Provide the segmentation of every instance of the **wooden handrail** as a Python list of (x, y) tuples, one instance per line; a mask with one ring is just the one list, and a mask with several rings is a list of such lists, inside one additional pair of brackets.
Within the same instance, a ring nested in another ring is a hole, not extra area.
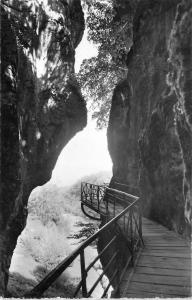
[(135, 196), (125, 192), (112, 188), (106, 187), (106, 190), (108, 190), (114, 193), (116, 193), (123, 196), (123, 197), (130, 198), (136, 200), (140, 199), (139, 198), (138, 196)]
[(133, 191), (134, 195), (136, 193), (137, 194), (138, 193), (139, 195), (139, 188), (135, 186), (131, 185), (130, 185), (116, 181), (113, 181), (113, 185), (128, 189), (130, 192), (131, 190), (131, 194)]

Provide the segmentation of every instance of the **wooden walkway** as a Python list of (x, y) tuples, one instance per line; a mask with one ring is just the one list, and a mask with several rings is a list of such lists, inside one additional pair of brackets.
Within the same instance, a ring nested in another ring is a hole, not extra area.
[[(174, 232), (159, 224), (143, 217), (142, 231), (143, 231), (144, 248), (141, 248), (138, 256), (133, 267), (128, 269), (124, 275), (120, 289), (120, 296), (128, 298), (147, 298), (162, 297), (167, 298), (174, 297), (188, 297), (192, 296), (191, 283), (191, 249), (184, 239)], [(83, 202), (94, 211), (100, 214), (106, 215), (106, 213), (112, 218), (124, 209), (122, 199), (128, 200), (128, 194), (110, 188), (106, 190), (108, 203), (104, 203), (97, 195), (95, 187), (92, 193), (88, 191), (95, 186), (87, 184), (85, 191), (88, 192), (89, 197), (82, 197)], [(129, 224), (129, 216), (126, 220)], [(121, 225), (120, 219), (118, 223)]]
[(191, 290), (191, 249), (182, 238), (175, 233), (169, 230), (163, 226), (147, 219), (143, 218), (143, 237), (145, 246), (141, 251), (135, 263), (135, 267), (127, 272), (124, 277), (121, 287), (121, 297), (143, 298), (158, 297), (188, 297), (192, 295)]

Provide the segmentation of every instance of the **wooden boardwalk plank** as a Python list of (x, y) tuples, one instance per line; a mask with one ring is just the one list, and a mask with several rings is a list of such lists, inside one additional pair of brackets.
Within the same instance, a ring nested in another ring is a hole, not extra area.
[(166, 293), (158, 292), (159, 291), (151, 292), (148, 291), (148, 292), (141, 290), (142, 291), (131, 289), (130, 290), (126, 295), (126, 298), (140, 298), (138, 299), (145, 298), (157, 298), (155, 297), (164, 298), (184, 298), (188, 297), (188, 294), (180, 295), (179, 296), (176, 292), (175, 294), (171, 293), (171, 294), (167, 292)]
[(191, 271), (192, 270), (184, 270), (166, 269), (162, 268), (158, 267), (159, 268), (147, 267), (139, 267), (139, 266), (135, 268), (135, 272), (138, 274), (154, 275), (165, 276), (180, 277), (189, 277), (190, 279)]
[(143, 235), (145, 246), (143, 249), (135, 267), (134, 272), (131, 272), (132, 276), (130, 278), (130, 271), (127, 272), (123, 280), (122, 287), (122, 297), (130, 297), (141, 298), (146, 297), (150, 298), (155, 297), (186, 297), (191, 296), (191, 250), (184, 240), (175, 233), (156, 223), (150, 220), (143, 219)]
[[(174, 251), (172, 250), (176, 248), (177, 251), (185, 251), (189, 252), (190, 256), (191, 254), (191, 253), (190, 249), (186, 249), (186, 246), (181, 246), (183, 247), (179, 246), (177, 247), (170, 245), (163, 246), (159, 245), (155, 245), (151, 244), (150, 246), (150, 250), (164, 250), (162, 249), (167, 250)], [(145, 243), (146, 247), (147, 246), (150, 245)]]
[[(143, 292), (143, 291), (139, 293), (140, 292), (136, 291), (133, 290), (127, 294), (127, 298), (140, 298), (138, 299), (145, 298), (153, 298), (157, 297), (157, 294), (155, 293)], [(167, 295), (165, 296), (164, 297), (165, 298), (167, 298), (167, 296), (170, 298), (173, 297), (171, 298), (175, 298), (175, 295)], [(160, 295), (162, 299), (163, 297), (163, 296), (161, 295)]]
[(187, 246), (180, 244), (182, 243), (178, 243), (170, 240), (171, 241), (166, 240), (168, 241), (164, 240), (165, 241), (161, 240), (159, 241), (154, 241), (154, 243), (149, 242), (151, 243), (147, 242), (149, 241), (145, 241), (145, 245), (149, 247), (156, 246), (161, 246), (165, 247), (169, 245), (170, 248), (170, 246), (175, 247), (179, 247), (184, 248)]
[(188, 287), (185, 288), (185, 287), (169, 285), (165, 285), (148, 283), (136, 282), (131, 282), (130, 285), (130, 291), (134, 289), (136, 291), (143, 291), (147, 292), (150, 291), (159, 295), (159, 294), (166, 295), (166, 294), (178, 296), (189, 296), (190, 294), (190, 288)]
[(147, 251), (144, 255), (144, 256), (148, 256), (152, 257), (150, 256), (161, 257), (167, 257), (178, 258), (182, 258), (191, 260), (192, 259), (188, 256), (188, 252), (184, 252), (180, 251), (175, 253), (175, 252), (168, 250), (164, 251), (160, 250), (156, 250), (152, 251)]
[(187, 260), (174, 258), (160, 257), (148, 257), (143, 254), (140, 259), (138, 263), (138, 266), (148, 266), (159, 267), (167, 269), (174, 269), (187, 270), (191, 270), (191, 265)]
[(190, 287), (190, 278), (182, 277), (165, 276), (155, 275), (157, 274), (149, 275), (149, 273), (146, 277), (146, 274), (136, 274), (133, 279), (132, 282), (137, 282), (148, 283), (157, 284), (174, 285), (183, 287), (187, 286)]
[(181, 298), (188, 297), (188, 295), (178, 295), (176, 292), (175, 294), (171, 293), (171, 294), (167, 292), (164, 294), (165, 293), (154, 291), (156, 292), (147, 292), (142, 290), (142, 291), (131, 289), (130, 290), (125, 297), (130, 298), (153, 298), (157, 297), (162, 298)]

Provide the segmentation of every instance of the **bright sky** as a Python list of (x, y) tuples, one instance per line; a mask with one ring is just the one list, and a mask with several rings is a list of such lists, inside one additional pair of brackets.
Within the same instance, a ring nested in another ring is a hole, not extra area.
[(99, 171), (107, 170), (111, 170), (112, 165), (110, 157), (108, 153), (107, 146), (106, 130), (99, 131), (95, 129), (95, 125), (92, 121), (86, 128), (75, 136), (65, 147), (61, 153), (58, 159), (57, 163), (53, 172), (51, 181), (59, 185), (69, 185), (74, 183), (83, 176), (95, 173)]
[(81, 64), (84, 59), (88, 59), (92, 57), (97, 56), (98, 52), (96, 46), (88, 41), (87, 38), (87, 29), (85, 29), (83, 37), (80, 43), (76, 49), (75, 64), (75, 72), (78, 73)]
[[(58, 185), (69, 185), (74, 183), (83, 176), (95, 173), (99, 171), (112, 170), (112, 165), (111, 160), (108, 152), (107, 145), (106, 130), (99, 130), (99, 131), (95, 129), (95, 121), (94, 123), (89, 116), (88, 124), (86, 128), (82, 131), (76, 134), (72, 139), (65, 147), (61, 153), (52, 174), (51, 182), (52, 182)], [(77, 73), (83, 60), (97, 55), (97, 48), (92, 45), (87, 39), (87, 33), (86, 29), (83, 38), (76, 50), (75, 65), (75, 72)]]

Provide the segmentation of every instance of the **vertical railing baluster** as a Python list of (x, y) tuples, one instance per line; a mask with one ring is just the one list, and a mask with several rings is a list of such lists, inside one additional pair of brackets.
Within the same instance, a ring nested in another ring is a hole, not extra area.
[(96, 188), (97, 187), (93, 186), (92, 192), (93, 204), (94, 202), (97, 206), (97, 199), (95, 202), (96, 195), (97, 197), (96, 192)]
[(108, 200), (108, 196), (106, 196), (106, 203), (107, 217), (107, 221), (109, 217), (109, 213)]
[(85, 184), (84, 189), (85, 199), (87, 202), (87, 184)]
[(86, 279), (87, 275), (85, 269), (85, 261), (84, 250), (82, 250), (82, 252), (80, 254), (81, 271), (82, 287), (82, 296), (86, 298), (87, 296), (87, 292)]
[(142, 214), (141, 201), (139, 203), (139, 208), (138, 206), (139, 212), (139, 234), (142, 241), (143, 241), (142, 236)]
[(93, 203), (92, 194), (92, 184), (90, 184), (90, 195), (91, 205)]
[(113, 214), (115, 218), (115, 199), (113, 202)]
[(131, 264), (133, 267), (134, 263), (134, 250), (133, 235), (133, 221), (132, 217), (133, 219), (132, 212), (132, 208), (130, 208), (130, 215), (129, 213), (130, 221), (130, 238), (131, 246), (130, 244), (131, 248)]
[(97, 194), (98, 208), (98, 212), (100, 208), (100, 201), (99, 197), (100, 189), (99, 191), (100, 187), (98, 185), (97, 190)]
[[(116, 279), (116, 291), (114, 297), (116, 298), (120, 298), (120, 271), (121, 265), (120, 256), (118, 252), (118, 255), (116, 257), (116, 266), (117, 270)], [(119, 244), (118, 239), (117, 237), (116, 244), (116, 251), (119, 252)]]

